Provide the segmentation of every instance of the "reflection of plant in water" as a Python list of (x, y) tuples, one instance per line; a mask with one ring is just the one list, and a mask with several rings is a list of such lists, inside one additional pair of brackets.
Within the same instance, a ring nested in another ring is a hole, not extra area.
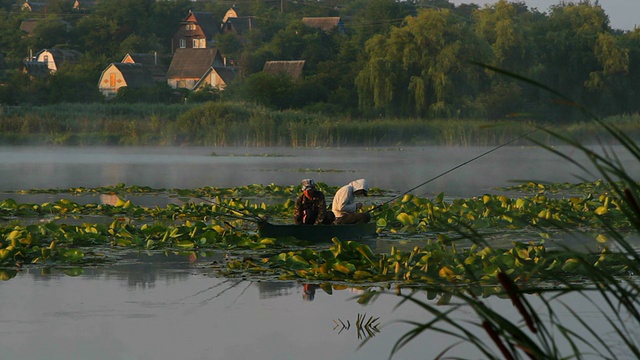
[[(368, 319), (366, 313), (362, 314), (358, 313), (357, 318), (355, 323), (355, 327), (357, 331), (357, 335), (359, 340), (372, 338), (378, 333), (380, 333), (379, 326), (379, 317), (368, 316)], [(338, 320), (333, 320), (334, 324), (333, 330), (337, 330), (339, 334), (346, 330), (350, 330), (351, 324), (349, 320), (346, 320), (346, 324), (342, 319), (336, 319)]]

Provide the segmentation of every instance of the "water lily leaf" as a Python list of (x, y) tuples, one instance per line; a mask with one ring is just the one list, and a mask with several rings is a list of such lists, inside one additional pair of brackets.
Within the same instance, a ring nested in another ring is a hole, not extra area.
[(340, 272), (344, 274), (349, 274), (355, 270), (355, 266), (349, 263), (344, 262), (340, 262), (333, 265), (332, 269), (336, 271)]
[(406, 213), (402, 212), (403, 213), (398, 214), (397, 219), (398, 220), (405, 226), (409, 226), (415, 224), (416, 220), (414, 217)]
[(74, 277), (82, 275), (84, 273), (84, 269), (82, 268), (69, 268), (71, 269), (66, 269), (63, 271), (66, 275)]
[(444, 266), (439, 270), (439, 275), (441, 278), (450, 279), (452, 278), (454, 274), (453, 270), (448, 267)]
[(594, 212), (598, 215), (602, 215), (608, 212), (608, 208), (605, 206), (599, 206)]
[(387, 221), (385, 219), (381, 218), (376, 221), (376, 226), (380, 228), (388, 226), (387, 225)]
[(0, 260), (5, 260), (3, 259), (8, 258), (11, 253), (11, 252), (13, 249), (10, 250), (6, 248), (4, 249), (0, 249)]
[(14, 230), (7, 236), (7, 240), (11, 241), (19, 238), (20, 237), (22, 232), (18, 230)]
[(62, 253), (63, 259), (69, 262), (76, 262), (82, 260), (85, 256), (83, 252), (77, 249), (67, 249)]
[(367, 271), (357, 270), (356, 270), (353, 275), (353, 278), (356, 280), (361, 280), (370, 278), (373, 275)]
[(306, 269), (310, 266), (309, 262), (302, 257), (298, 255), (296, 255), (287, 259), (286, 264), (289, 267), (295, 270)]
[(17, 271), (4, 270), (0, 270), (0, 281), (6, 281), (11, 279), (16, 276), (17, 272)]

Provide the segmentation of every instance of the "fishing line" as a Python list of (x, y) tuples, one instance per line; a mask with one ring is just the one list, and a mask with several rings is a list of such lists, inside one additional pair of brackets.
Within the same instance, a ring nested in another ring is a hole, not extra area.
[(403, 196), (408, 193), (421, 187), (427, 184), (468, 164), (495, 151), (528, 136), (537, 131), (541, 128), (536, 128), (509, 141), (487, 151), (464, 162), (459, 164), (448, 170), (418, 185), (388, 200), (382, 203), (367, 211), (368, 212), (372, 212), (377, 210), (383, 206)]

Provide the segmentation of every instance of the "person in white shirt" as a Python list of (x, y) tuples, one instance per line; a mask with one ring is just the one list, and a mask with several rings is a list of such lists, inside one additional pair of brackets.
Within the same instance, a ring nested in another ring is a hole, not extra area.
[(356, 196), (367, 196), (368, 187), (365, 179), (359, 179), (353, 181), (339, 189), (334, 196), (332, 204), (332, 210), (336, 218), (335, 221), (336, 224), (343, 224), (366, 223), (371, 220), (371, 215), (367, 212), (358, 212), (362, 207), (362, 203), (356, 201)]

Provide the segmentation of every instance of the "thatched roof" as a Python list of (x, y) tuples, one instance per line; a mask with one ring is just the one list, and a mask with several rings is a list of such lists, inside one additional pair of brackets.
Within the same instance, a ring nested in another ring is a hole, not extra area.
[(218, 49), (212, 48), (183, 48), (181, 49), (177, 49), (170, 65), (167, 74), (167, 79), (180, 78), (201, 78), (206, 71), (213, 66), (223, 66), (223, 59)]
[(44, 78), (50, 75), (51, 71), (48, 67), (48, 64), (43, 62), (29, 61), (23, 61), (23, 71), (30, 76), (37, 78)]
[(28, 34), (31, 34), (34, 30), (39, 21), (38, 19), (26, 19), (28, 20), (23, 20), (20, 25), (20, 30)]
[(141, 64), (146, 67), (151, 74), (154, 80), (158, 82), (166, 81), (166, 75), (168, 68), (168, 66), (164, 64), (170, 63), (170, 57), (155, 54), (147, 53), (129, 53), (120, 61), (123, 63), (130, 63)]
[(342, 22), (340, 17), (303, 17), (302, 22), (307, 26), (320, 29), (327, 32), (337, 28), (341, 31), (344, 31), (344, 25)]
[(140, 87), (153, 86), (155, 83), (153, 79), (150, 71), (146, 67), (141, 64), (129, 63), (112, 63), (112, 65), (118, 69), (122, 75), (126, 82), (127, 86), (132, 87)]
[(196, 22), (202, 29), (207, 39), (211, 39), (213, 36), (219, 32), (219, 20), (216, 19), (213, 13), (209, 12), (191, 12), (195, 18)]
[(36, 57), (38, 57), (41, 53), (45, 52), (49, 52), (53, 57), (53, 58), (57, 68), (63, 63), (67, 62), (68, 63), (76, 63), (79, 61), (82, 54), (78, 50), (60, 49), (43, 49), (37, 53)]
[(36, 12), (43, 12), (46, 8), (46, 3), (42, 2), (35, 2), (27, 0), (21, 5), (21, 10), (25, 11)]
[(303, 68), (306, 60), (297, 60), (293, 61), (266, 61), (263, 68), (263, 72), (271, 74), (285, 74), (289, 76), (293, 79), (297, 79), (301, 77)]
[(233, 81), (236, 75), (236, 71), (232, 68), (228, 67), (213, 67), (213, 68), (223, 80), (226, 84), (228, 84)]
[(241, 35), (245, 34), (251, 31), (254, 27), (254, 22), (253, 17), (249, 16), (245, 16), (243, 17), (229, 17), (226, 21), (222, 26), (224, 32), (229, 32), (232, 28), (236, 34)]
[(214, 71), (223, 81), (225, 85), (226, 85), (232, 82), (236, 75), (236, 72), (234, 68), (223, 66), (217, 66), (213, 67), (210, 67), (203, 75), (199, 81), (195, 84), (194, 89), (199, 89), (209, 76)]

